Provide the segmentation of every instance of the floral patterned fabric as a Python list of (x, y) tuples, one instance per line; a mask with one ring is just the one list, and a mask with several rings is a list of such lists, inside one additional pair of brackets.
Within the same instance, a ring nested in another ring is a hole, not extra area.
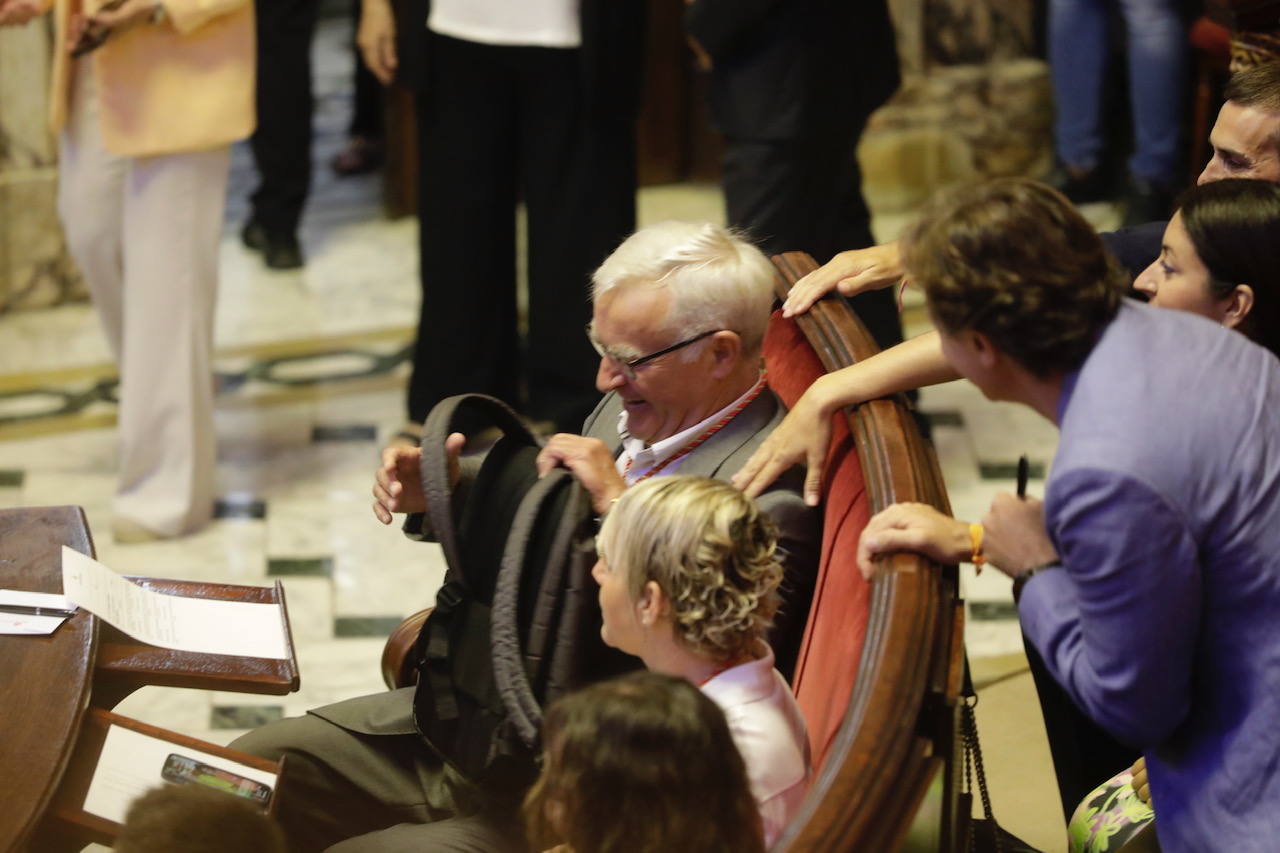
[(1073, 815), (1068, 828), (1070, 853), (1111, 853), (1118, 850), (1154, 821), (1153, 808), (1139, 799), (1132, 785), (1132, 771), (1128, 768), (1091, 792), (1080, 804)]

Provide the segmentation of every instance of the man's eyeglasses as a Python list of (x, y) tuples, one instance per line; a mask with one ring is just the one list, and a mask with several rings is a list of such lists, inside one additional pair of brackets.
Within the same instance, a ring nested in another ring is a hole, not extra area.
[(723, 330), (717, 329), (709, 330), (654, 352), (636, 358), (628, 359), (611, 352), (599, 341), (594, 332), (593, 324), (589, 323), (586, 328), (586, 332), (591, 345), (600, 357), (611, 360), (629, 381), (635, 381), (637, 377), (636, 370), (646, 364), (656, 359), (706, 338)]

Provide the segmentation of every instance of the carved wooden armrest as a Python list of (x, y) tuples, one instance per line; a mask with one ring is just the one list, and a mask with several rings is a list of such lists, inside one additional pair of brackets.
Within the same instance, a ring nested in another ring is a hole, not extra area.
[(434, 608), (429, 607), (407, 617), (393, 630), (385, 644), (381, 660), (381, 670), (383, 679), (389, 689), (395, 689), (415, 684), (417, 680), (417, 671), (414, 667), (410, 655), (422, 627), (428, 617)]

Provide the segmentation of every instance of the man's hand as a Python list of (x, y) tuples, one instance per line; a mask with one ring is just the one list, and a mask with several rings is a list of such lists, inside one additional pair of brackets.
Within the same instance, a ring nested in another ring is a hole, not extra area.
[(863, 531), (858, 546), (857, 563), (864, 577), (870, 579), (874, 571), (873, 560), (880, 555), (902, 551), (909, 551), (921, 554), (940, 563), (959, 563), (972, 555), (972, 544), (968, 524), (945, 515), (929, 505), (917, 503), (899, 503), (888, 507), (870, 519)]
[(395, 21), (389, 0), (363, 0), (356, 41), (366, 66), (383, 85), (391, 84), (398, 64), (395, 40)]
[(1010, 492), (997, 495), (982, 522), (984, 528), (983, 551), (988, 561), (1009, 576), (1014, 578), (1032, 568), (1056, 561), (1058, 555), (1045, 529), (1042, 500), (1030, 498), (1019, 498)]
[(551, 437), (535, 459), (539, 475), (544, 475), (554, 467), (563, 466), (571, 471), (591, 496), (593, 509), (599, 515), (603, 515), (609, 508), (613, 500), (621, 495), (626, 489), (626, 482), (617, 471), (614, 459), (607, 446), (601, 440), (576, 435), (560, 433)]
[(0, 26), (22, 26), (41, 14), (41, 9), (35, 0), (0, 0)]
[(831, 410), (821, 402), (816, 382), (797, 402), (793, 408), (733, 477), (732, 483), (750, 497), (757, 497), (784, 472), (797, 463), (803, 463), (806, 467), (804, 498), (806, 505), (817, 506), (820, 500), (821, 478), (831, 432)]
[(850, 297), (862, 292), (892, 285), (901, 279), (903, 274), (899, 246), (896, 241), (880, 245), (837, 253), (829, 262), (800, 279), (791, 289), (783, 306), (783, 317), (790, 317), (807, 311), (813, 303), (832, 290), (837, 288), (843, 296)]
[[(421, 449), (417, 447), (392, 446), (384, 449), (382, 455), (382, 466), (376, 471), (373, 492), (375, 500), (372, 506), (375, 516), (384, 524), (391, 524), (394, 512), (420, 513), (428, 510), (421, 480)], [(445, 446), (449, 461), (449, 480), (451, 486), (457, 485), (460, 475), (458, 458), (466, 442), (466, 437), (460, 433), (453, 433), (447, 437)]]

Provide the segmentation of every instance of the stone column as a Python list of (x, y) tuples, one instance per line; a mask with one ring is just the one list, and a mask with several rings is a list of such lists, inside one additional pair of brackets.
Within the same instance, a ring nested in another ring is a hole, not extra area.
[(958, 182), (1008, 175), (1040, 176), (1050, 168), (1052, 153), (1051, 131), (1052, 105), (1047, 64), (1034, 56), (1034, 8), (1031, 0), (889, 0), (897, 32), (903, 83), (897, 94), (869, 120), (860, 149), (866, 199), (876, 213), (889, 213), (914, 209), (940, 188)]
[(57, 169), (56, 162), (57, 144), (47, 128), (47, 101), (53, 28), (47, 15), (22, 27), (0, 28), (0, 312), (50, 306), (86, 297), (80, 278), (69, 257), (56, 208)]

